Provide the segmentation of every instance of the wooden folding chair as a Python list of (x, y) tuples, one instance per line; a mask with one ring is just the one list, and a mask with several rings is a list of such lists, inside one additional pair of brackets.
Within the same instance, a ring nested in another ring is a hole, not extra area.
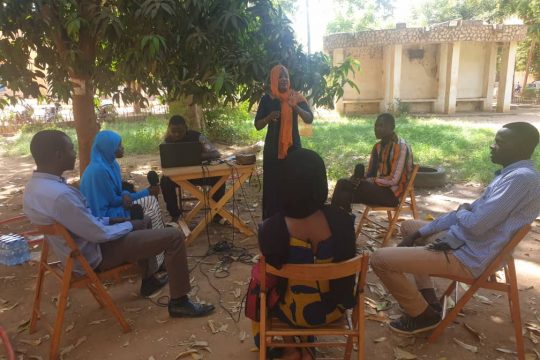
[[(356, 239), (362, 233), (372, 240), (379, 241), (368, 233), (361, 230), (367, 221), (380, 229), (387, 229), (382, 242), (382, 248), (388, 245), (389, 241), (398, 225), (398, 220), (400, 215), (403, 210), (411, 211), (415, 220), (418, 216), (414, 191), (414, 181), (420, 165), (415, 165), (411, 174), (410, 175), (407, 185), (396, 207), (389, 207), (377, 205), (366, 205), (361, 218), (356, 228)], [(375, 211), (386, 211), (388, 218), (388, 227), (385, 226), (369, 218), (369, 213)]]
[(7, 219), (0, 220), (0, 232), (4, 226), (6, 228), (21, 228), (18, 230), (11, 230), (19, 235), (23, 236), (27, 242), (29, 246), (33, 246), (39, 244), (43, 241), (43, 234), (31, 224), (28, 218), (23, 213), (18, 215)]
[[(60, 224), (38, 226), (45, 236), (43, 243), (38, 273), (29, 331), (31, 333), (35, 332), (38, 319), (41, 317), (40, 306), (43, 284), (46, 273), (50, 272), (60, 281), (61, 287), (58, 299), (56, 318), (53, 327), (47, 324), (52, 335), (49, 355), (49, 359), (57, 359), (59, 346), (66, 307), (68, 299), (68, 293), (71, 288), (87, 288), (101, 307), (106, 307), (118, 321), (124, 332), (128, 332), (131, 330), (122, 313), (114, 303), (101, 282), (106, 280), (119, 281), (122, 273), (135, 271), (135, 264), (126, 264), (107, 271), (96, 274), (85, 259), (68, 231)], [(62, 269), (60, 261), (48, 262), (49, 252), (49, 246), (47, 236), (61, 236), (71, 251)], [(77, 260), (85, 270), (86, 275), (80, 276), (71, 274)]]
[[(429, 276), (451, 279), (451, 283), (441, 298), (441, 302), (446, 305), (446, 297), (451, 295), (453, 291), (458, 289), (458, 283), (464, 283), (470, 286), (467, 290), (456, 303), (454, 308), (445, 316), (446, 306), (443, 307), (443, 319), (440, 324), (436, 327), (428, 339), (429, 342), (435, 342), (443, 332), (445, 328), (453, 322), (466, 304), (480, 288), (488, 289), (507, 293), (508, 298), (511, 318), (513, 322), (515, 334), (518, 359), (525, 360), (525, 352), (520, 313), (519, 296), (519, 290), (517, 284), (517, 279), (514, 260), (512, 253), (515, 248), (531, 229), (531, 225), (526, 225), (520, 229), (491, 262), (484, 272), (477, 279), (463, 277), (435, 274)], [(504, 281), (497, 280), (497, 270), (504, 269)]]
[[(358, 359), (365, 359), (365, 333), (364, 292), (369, 260), (369, 255), (365, 253), (354, 258), (340, 263), (316, 264), (286, 264), (281, 269), (277, 269), (266, 263), (263, 255), (260, 260), (261, 273), (260, 324), (260, 342), (259, 359), (265, 360), (268, 347), (300, 347), (304, 348), (325, 347), (345, 347), (344, 359), (350, 359), (353, 348), (353, 340), (358, 341)], [(336, 279), (354, 275), (356, 279), (356, 286), (355, 295), (356, 303), (351, 316), (349, 312), (336, 322), (316, 328), (293, 328), (273, 317), (269, 316), (266, 301), (266, 273), (285, 278), (305, 281), (328, 280)], [(288, 343), (274, 341), (273, 337), (278, 336), (282, 337), (286, 336), (290, 337), (297, 336), (301, 339), (311, 335), (318, 336), (343, 336), (347, 338), (347, 342), (339, 341), (323, 341), (294, 343)]]

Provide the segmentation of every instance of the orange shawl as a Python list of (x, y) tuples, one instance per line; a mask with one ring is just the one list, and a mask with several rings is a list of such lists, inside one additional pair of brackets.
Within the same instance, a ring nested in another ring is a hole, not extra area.
[(280, 123), (280, 130), (278, 148), (278, 159), (283, 159), (287, 157), (288, 150), (293, 144), (292, 136), (293, 118), (293, 106), (295, 106), (301, 102), (306, 102), (306, 99), (298, 92), (291, 90), (290, 85), (290, 81), (285, 92), (281, 93), (278, 89), (279, 77), (282, 70), (283, 70), (287, 73), (287, 77), (289, 77), (287, 68), (282, 65), (276, 65), (271, 69), (270, 78), (270, 83), (271, 93), (273, 97), (279, 99), (281, 104)]

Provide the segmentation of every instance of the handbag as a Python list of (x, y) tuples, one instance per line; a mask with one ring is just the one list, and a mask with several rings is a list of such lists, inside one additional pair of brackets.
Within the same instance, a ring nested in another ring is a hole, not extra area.
[[(260, 266), (258, 262), (252, 266), (251, 277), (246, 298), (245, 315), (248, 318), (255, 321), (260, 321), (260, 290), (261, 292), (260, 283)], [(278, 302), (280, 297), (277, 289), (278, 287), (279, 277), (270, 274), (266, 274), (267, 296), (267, 307), (271, 311)]]

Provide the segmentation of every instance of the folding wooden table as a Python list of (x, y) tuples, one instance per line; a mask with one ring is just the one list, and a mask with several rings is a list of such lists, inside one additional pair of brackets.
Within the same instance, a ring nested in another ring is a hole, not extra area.
[[(186, 238), (186, 244), (190, 245), (205, 228), (214, 216), (218, 214), (228, 221), (242, 233), (248, 236), (254, 235), (254, 231), (249, 227), (235, 214), (228, 211), (224, 206), (233, 195), (255, 170), (255, 164), (247, 165), (238, 165), (230, 162), (216, 165), (203, 165), (184, 167), (166, 168), (162, 169), (162, 173), (191, 194), (199, 201), (197, 203), (184, 218), (186, 223), (190, 223), (200, 211), (207, 207), (208, 211)], [(219, 181), (208, 191), (205, 191), (190, 182), (192, 180), (210, 177), (220, 177)], [(211, 198), (219, 188), (227, 181), (229, 177), (233, 178), (233, 185), (227, 188), (223, 197), (217, 202)]]

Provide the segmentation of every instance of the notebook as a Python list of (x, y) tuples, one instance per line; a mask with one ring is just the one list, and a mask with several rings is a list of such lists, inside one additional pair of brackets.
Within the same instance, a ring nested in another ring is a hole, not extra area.
[(200, 165), (202, 162), (202, 146), (200, 142), (180, 142), (178, 143), (162, 143), (159, 147), (162, 168), (178, 167)]

